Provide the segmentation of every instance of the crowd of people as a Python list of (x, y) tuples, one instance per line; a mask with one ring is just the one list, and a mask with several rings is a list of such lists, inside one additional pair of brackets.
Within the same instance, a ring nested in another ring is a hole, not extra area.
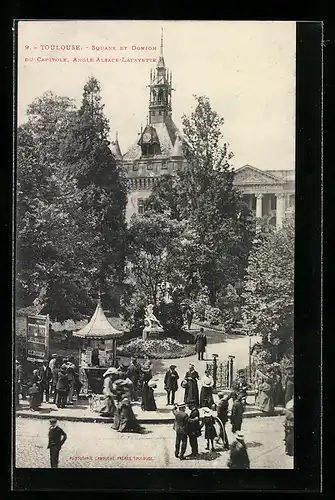
[(66, 358), (53, 354), (50, 361), (45, 359), (40, 367), (33, 369), (32, 376), (24, 380), (23, 369), (18, 360), (16, 362), (16, 403), (19, 404), (19, 397), (25, 398), (27, 395), (29, 398), (30, 411), (35, 411), (41, 406), (42, 402), (51, 402), (59, 408), (63, 408), (67, 405), (73, 405), (75, 400), (78, 398), (82, 384), (81, 385), (79, 374), (79, 369), (75, 362), (75, 358), (72, 356)]
[[(191, 449), (190, 458), (196, 458), (199, 454), (198, 439), (203, 436), (206, 450), (215, 451), (215, 446), (220, 443), (223, 450), (231, 450), (227, 464), (229, 468), (250, 468), (247, 450), (242, 432), (243, 415), (247, 401), (248, 392), (251, 388), (245, 377), (244, 372), (240, 371), (232, 383), (229, 391), (217, 393), (218, 400), (216, 404), (213, 396), (214, 380), (207, 368), (202, 378), (191, 362), (185, 376), (180, 379), (176, 365), (171, 364), (164, 376), (164, 389), (166, 393), (166, 405), (171, 407), (175, 419), (174, 428), (176, 434), (175, 447), (175, 456), (184, 461), (188, 443)], [(112, 428), (119, 432), (143, 432), (142, 428), (133, 412), (132, 403), (139, 402), (143, 411), (156, 411), (155, 391), (158, 382), (153, 376), (153, 364), (147, 356), (142, 363), (132, 358), (128, 366), (118, 364), (107, 369), (103, 375), (103, 399), (100, 409), (100, 415), (114, 418)], [(65, 358), (53, 355), (51, 361), (44, 361), (41, 367), (34, 370), (27, 392), (29, 398), (31, 411), (35, 411), (41, 404), (44, 399), (47, 403), (50, 399), (59, 408), (63, 408), (67, 405), (71, 405), (78, 398), (81, 387), (78, 368), (73, 357)], [(294, 422), (292, 402), (293, 392), (293, 375), (289, 369), (284, 382), (279, 372), (272, 368), (260, 367), (255, 372), (255, 403), (264, 412), (271, 413), (277, 405), (287, 406), (284, 437), (286, 454), (293, 456), (293, 432)], [(16, 362), (16, 394), (23, 393), (23, 377), (21, 364)], [(229, 420), (234, 438), (233, 443), (229, 444), (226, 427)], [(58, 459), (58, 452), (52, 451), (52, 467), (57, 467)], [(180, 388), (185, 392), (178, 398), (181, 403), (176, 404), (176, 394)], [(229, 403), (231, 399), (232, 403), (229, 413)]]

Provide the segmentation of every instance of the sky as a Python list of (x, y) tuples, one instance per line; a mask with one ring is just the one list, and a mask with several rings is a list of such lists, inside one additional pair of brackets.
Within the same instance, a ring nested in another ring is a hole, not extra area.
[[(80, 105), (83, 87), (90, 76), (96, 76), (102, 87), (102, 98), (105, 105), (105, 113), (110, 120), (111, 138), (118, 132), (120, 146), (123, 154), (137, 140), (141, 125), (145, 125), (148, 112), (149, 93), (148, 88), (150, 69), (155, 67), (155, 62), (98, 62), (96, 58), (159, 58), (161, 27), (164, 31), (164, 56), (166, 66), (173, 74), (172, 116), (177, 126), (181, 128), (181, 118), (183, 114), (190, 114), (195, 106), (194, 94), (208, 96), (213, 109), (226, 121), (223, 127), (224, 138), (234, 155), (232, 163), (236, 168), (248, 164), (264, 170), (283, 170), (295, 168), (295, 22), (213, 21), (20, 21), (18, 31), (18, 94), (17, 107), (18, 125), (27, 121), (26, 109), (29, 104), (46, 91), (51, 91), (58, 95), (72, 98)], [(95, 51), (92, 46), (115, 47), (115, 50)], [(62, 50), (62, 45), (77, 45), (81, 50)], [(46, 58), (66, 58), (67, 62), (45, 62)], [(74, 58), (92, 58), (93, 62), (74, 62)], [(132, 50), (133, 47), (156, 47), (156, 50)], [(56, 45), (55, 51), (47, 48), (52, 44)], [(120, 46), (128, 48), (121, 51)]]

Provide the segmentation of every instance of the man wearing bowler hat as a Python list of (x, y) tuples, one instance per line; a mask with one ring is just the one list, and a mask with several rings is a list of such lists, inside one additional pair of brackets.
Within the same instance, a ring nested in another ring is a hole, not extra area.
[(167, 393), (167, 406), (172, 405), (174, 405), (175, 401), (175, 394), (178, 389), (178, 382), (179, 376), (176, 370), (176, 365), (171, 365), (165, 375), (164, 382), (164, 388)]
[(67, 438), (67, 436), (63, 429), (60, 428), (57, 424), (57, 418), (50, 418), (50, 425), (48, 439), (48, 447), (47, 447), (50, 451), (50, 460), (51, 468), (58, 468), (59, 456), (59, 452), (61, 448), (65, 442)]
[(185, 460), (185, 454), (187, 446), (187, 431), (188, 417), (185, 411), (186, 407), (185, 403), (181, 403), (183, 404), (175, 405), (172, 411), (173, 415), (175, 416), (174, 429), (176, 433), (175, 450), (175, 456), (181, 460)]

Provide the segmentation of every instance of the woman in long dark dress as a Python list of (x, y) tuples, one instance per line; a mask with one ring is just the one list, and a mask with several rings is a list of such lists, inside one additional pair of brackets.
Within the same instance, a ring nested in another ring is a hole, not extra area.
[(205, 371), (205, 377), (201, 380), (202, 388), (201, 386), (200, 397), (200, 407), (206, 407), (210, 408), (214, 405), (213, 392), (214, 381), (210, 374), (208, 370)]
[(289, 370), (286, 377), (284, 392), (284, 404), (286, 408), (287, 403), (293, 398), (294, 392), (294, 386), (293, 375), (292, 371)]
[(156, 411), (157, 409), (156, 403), (154, 397), (154, 390), (157, 386), (155, 382), (152, 380), (143, 383), (143, 392), (142, 403), (141, 407), (143, 411)]
[(274, 371), (273, 390), (273, 394), (274, 406), (284, 406), (284, 392), (282, 382), (282, 376), (279, 363), (277, 366), (277, 363), (274, 367)]
[(138, 432), (142, 429), (136, 418), (133, 412), (129, 398), (124, 398), (119, 405), (119, 424), (117, 430), (120, 432)]
[(204, 408), (204, 416), (202, 422), (201, 429), (204, 425), (205, 429), (205, 438), (207, 442), (206, 450), (209, 450), (209, 446), (211, 442), (211, 450), (215, 452), (214, 444), (214, 440), (217, 436), (217, 433), (215, 427), (215, 420), (211, 413), (210, 409), (206, 408), (205, 410)]
[[(112, 428), (119, 431), (120, 424), (122, 401), (125, 399), (129, 399), (129, 390), (128, 383), (123, 379), (119, 378), (112, 383), (111, 392), (114, 399), (115, 405), (114, 411)], [(119, 372), (117, 376), (120, 376)]]
[(199, 396), (198, 385), (197, 381), (199, 380), (199, 376), (198, 372), (194, 369), (194, 365), (195, 364), (191, 363), (188, 371), (185, 376), (185, 382), (187, 383), (182, 385), (186, 387), (185, 388), (184, 403), (188, 404), (192, 401), (194, 401), (198, 407), (199, 405)]
[(39, 388), (36, 383), (33, 383), (32, 387), (28, 390), (30, 409), (31, 411), (35, 411), (41, 404), (42, 400), (41, 396), (41, 392)]

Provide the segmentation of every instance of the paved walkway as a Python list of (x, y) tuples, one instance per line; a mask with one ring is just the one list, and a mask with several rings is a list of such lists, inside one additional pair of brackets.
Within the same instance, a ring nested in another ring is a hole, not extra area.
[[(213, 469), (226, 469), (229, 453), (223, 451), (222, 446), (217, 445), (214, 452), (205, 449), (206, 442), (203, 434), (198, 441), (200, 455), (195, 459), (187, 458), (184, 462), (174, 457), (175, 434), (172, 425), (146, 425), (144, 434), (119, 433), (111, 429), (110, 425), (96, 423), (70, 422), (62, 422), (61, 426), (67, 434), (68, 438), (60, 453), (59, 468), (133, 468), (158, 469), (156, 468), (184, 469), (195, 468), (195, 473), (200, 469), (206, 468)], [(276, 417), (247, 419), (243, 423), (242, 427), (250, 459), (251, 469), (293, 469), (293, 458), (286, 455), (283, 441), (284, 433), (284, 417)], [(49, 422), (44, 420), (16, 418), (15, 465), (19, 468), (38, 468), (50, 468), (49, 450), (47, 450)], [(230, 424), (227, 428), (228, 439), (232, 442), (233, 438)], [(190, 454), (190, 448), (188, 443), (186, 455)]]
[[(219, 355), (218, 362), (227, 360), (229, 355), (235, 356), (235, 369), (244, 368), (248, 365), (249, 357), (249, 338), (246, 336), (235, 337), (235, 336), (216, 344), (212, 344), (208, 345), (204, 361), (197, 361), (197, 354), (184, 358), (157, 360), (153, 360), (153, 378), (157, 384), (157, 388), (155, 391), (155, 398), (157, 406), (157, 412), (145, 412), (141, 410), (140, 403), (134, 403), (133, 408), (136, 415), (140, 422), (150, 423), (173, 422), (172, 406), (166, 407), (166, 394), (164, 390), (164, 374), (171, 364), (176, 365), (176, 369), (180, 376), (179, 383), (179, 388), (176, 394), (176, 403), (183, 402), (184, 391), (180, 386), (181, 381), (185, 375), (189, 367), (189, 363), (193, 362), (201, 378), (204, 374), (206, 367), (206, 360), (211, 360), (214, 353)], [(80, 400), (74, 406), (70, 406), (64, 409), (58, 409), (55, 405), (51, 404), (43, 403), (39, 410), (35, 412), (30, 412), (28, 401), (21, 401), (20, 407), (16, 413), (17, 416), (35, 418), (49, 418), (56, 415), (59, 420), (65, 420), (89, 422), (110, 422), (110, 418), (100, 417), (99, 413), (92, 412), (87, 401)], [(253, 406), (254, 400), (253, 394), (250, 393), (244, 416), (246, 418), (258, 416), (268, 416)], [(276, 408), (276, 414), (284, 413), (282, 408)], [(254, 337), (253, 343), (260, 339)], [(218, 400), (215, 394), (213, 399)]]
[[(34, 412), (29, 411), (29, 401), (21, 400), (20, 408), (16, 412), (16, 416), (26, 418), (48, 419), (52, 416), (57, 417), (58, 420), (78, 421), (87, 422), (104, 422), (108, 423), (112, 420), (107, 417), (101, 417), (99, 413), (92, 410), (86, 400), (80, 400), (72, 406), (68, 406), (63, 409), (57, 408), (53, 403), (43, 403), (39, 409)], [(173, 406), (166, 406), (166, 394), (157, 392), (155, 396), (157, 411), (144, 411), (141, 409), (140, 402), (133, 402), (133, 408), (134, 412), (140, 423), (155, 423), (174, 422), (174, 417), (172, 413)], [(254, 398), (251, 394), (248, 399), (248, 404), (245, 409), (244, 418), (263, 416), (269, 416), (259, 410), (253, 404)], [(283, 414), (285, 409), (278, 407), (273, 415)], [(217, 395), (213, 395), (216, 402), (218, 399)], [(176, 401), (181, 403), (181, 397)]]

